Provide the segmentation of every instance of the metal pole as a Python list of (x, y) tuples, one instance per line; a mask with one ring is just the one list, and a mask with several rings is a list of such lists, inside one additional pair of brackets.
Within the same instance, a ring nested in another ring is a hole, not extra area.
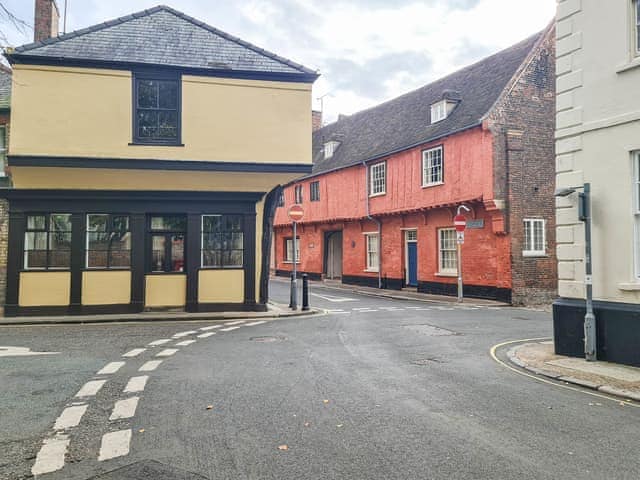
[(590, 189), (590, 183), (585, 183), (583, 197), (582, 199), (584, 212), (585, 238), (585, 275), (586, 297), (586, 313), (584, 319), (585, 345), (585, 357), (587, 361), (597, 361), (596, 344), (596, 321), (593, 309), (593, 292), (591, 242), (591, 212)]
[(293, 310), (297, 310), (297, 260), (298, 262), (297, 253), (297, 222), (293, 221), (293, 272), (291, 289), (292, 295), (291, 303), (291, 307)]
[(308, 275), (303, 273), (302, 278), (302, 310), (305, 311), (309, 310), (309, 305), (308, 284)]
[(458, 280), (457, 278), (458, 284), (458, 296), (457, 301), (462, 304), (463, 300), (463, 291), (462, 268), (462, 263), (461, 244), (457, 241), (457, 260)]

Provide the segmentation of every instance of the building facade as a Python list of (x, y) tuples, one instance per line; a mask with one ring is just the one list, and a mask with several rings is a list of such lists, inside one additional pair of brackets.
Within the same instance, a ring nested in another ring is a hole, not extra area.
[[(584, 356), (583, 321), (585, 311), (585, 284), (592, 281), (598, 335), (597, 354), (599, 359), (640, 365), (640, 330), (637, 323), (640, 316), (640, 21), (640, 6), (637, 0), (619, 0), (611, 2), (585, 2), (562, 0), (557, 3), (557, 184), (559, 188), (574, 188), (576, 193), (557, 198), (557, 250), (560, 300), (554, 304), (554, 327), (557, 353)], [(589, 183), (591, 191), (592, 245), (593, 277), (585, 278), (585, 231), (578, 212), (579, 195), (585, 183)]]
[(465, 295), (517, 303), (551, 302), (555, 297), (556, 283), (554, 201), (554, 37), (553, 27), (489, 58), (417, 90), (373, 108), (341, 119), (316, 131), (313, 136), (314, 172), (286, 187), (276, 214), (275, 231), (276, 272), (288, 276), (294, 260), (291, 226), (286, 211), (293, 204), (302, 204), (305, 214), (299, 225), (299, 270), (316, 279), (337, 279), (344, 283), (394, 289), (412, 288), (425, 293), (455, 295), (457, 270), (456, 245), (453, 217), (460, 206), (468, 208), (468, 226), (462, 251)]
[[(11, 141), (8, 160), (13, 187), (1, 191), (10, 204), (6, 315), (111, 312), (137, 312), (149, 309), (212, 310), (261, 310), (266, 308), (270, 230), (278, 186), (311, 171), (311, 87), (318, 74), (167, 7), (160, 6), (89, 28), (19, 47), (6, 54), (13, 68)], [(36, 18), (56, 19), (56, 11), (36, 12)], [(37, 1), (41, 8), (55, 9), (55, 1)]]

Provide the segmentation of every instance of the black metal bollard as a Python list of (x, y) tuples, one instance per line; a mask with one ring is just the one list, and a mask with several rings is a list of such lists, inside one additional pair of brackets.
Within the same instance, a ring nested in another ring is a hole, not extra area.
[(290, 276), (290, 299), (289, 308), (292, 308), (294, 304), (294, 289), (294, 277), (292, 273)]
[(309, 306), (308, 285), (308, 275), (303, 273), (302, 278), (302, 310), (304, 311), (309, 310)]

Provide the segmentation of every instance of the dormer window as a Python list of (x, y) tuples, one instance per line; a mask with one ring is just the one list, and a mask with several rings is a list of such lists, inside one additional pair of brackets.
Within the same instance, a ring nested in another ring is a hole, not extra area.
[(335, 141), (329, 141), (324, 144), (324, 159), (328, 159), (332, 157), (339, 146), (341, 142)]
[(443, 100), (431, 105), (431, 124), (436, 123), (445, 119), (446, 119), (448, 111), (447, 104), (447, 100)]

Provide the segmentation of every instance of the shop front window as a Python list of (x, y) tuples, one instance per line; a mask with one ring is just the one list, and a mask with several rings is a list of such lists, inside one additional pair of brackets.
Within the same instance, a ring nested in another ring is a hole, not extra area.
[(71, 214), (36, 214), (27, 216), (27, 227), (25, 233), (23, 269), (31, 270), (69, 269), (71, 257)]
[(184, 252), (186, 232), (186, 216), (182, 215), (172, 215), (170, 216), (154, 216), (150, 217), (150, 230), (149, 234), (150, 242), (150, 261), (149, 272), (184, 272), (185, 258)]

